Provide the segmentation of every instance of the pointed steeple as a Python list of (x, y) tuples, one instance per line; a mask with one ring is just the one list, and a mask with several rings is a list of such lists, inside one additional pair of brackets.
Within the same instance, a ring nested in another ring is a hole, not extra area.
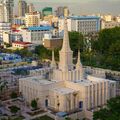
[(67, 23), (67, 18), (65, 18), (64, 21), (64, 34), (63, 43), (61, 51), (71, 51), (69, 40), (68, 28)]
[(56, 64), (54, 54), (54, 50), (52, 50), (52, 57), (51, 66), (52, 68), (56, 68)]
[(64, 35), (62, 48), (60, 52), (59, 53), (60, 57), (59, 68), (60, 69), (64, 71), (72, 70), (73, 68), (73, 52), (70, 47), (69, 41), (69, 37), (67, 23), (67, 19), (65, 19), (64, 22)]
[(82, 66), (80, 58), (80, 51), (78, 49), (78, 57), (76, 67), (76, 69), (81, 69)]
[(78, 49), (78, 58), (76, 66), (76, 70), (78, 71), (78, 77), (81, 81), (84, 77), (84, 73), (82, 64), (80, 58), (80, 51)]

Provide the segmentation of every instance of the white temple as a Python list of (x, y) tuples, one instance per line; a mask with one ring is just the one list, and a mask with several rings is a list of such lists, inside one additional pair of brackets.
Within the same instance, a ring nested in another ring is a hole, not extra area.
[[(64, 34), (63, 45), (61, 50), (60, 53), (59, 51), (60, 59), (58, 67), (56, 67), (56, 63), (54, 57), (54, 51), (52, 52), (52, 56), (51, 69), (48, 71), (53, 75), (50, 75), (48, 79), (45, 79), (44, 74), (39, 75), (31, 77), (19, 79), (19, 89), (20, 91), (23, 95), (26, 101), (30, 104), (33, 99), (36, 99), (38, 103), (39, 107), (45, 108), (49, 108), (52, 110), (63, 112), (68, 112), (79, 110), (86, 112), (86, 111), (93, 110), (101, 106), (104, 106), (109, 99), (116, 96), (116, 82), (111, 81), (109, 80), (88, 75), (84, 76), (84, 72), (80, 59), (80, 53), (78, 50), (78, 58), (77, 63), (75, 66), (73, 63), (73, 52), (70, 47), (69, 43), (69, 39), (66, 20), (65, 19), (64, 28)], [(45, 68), (44, 71), (46, 70)], [(52, 69), (52, 74), (51, 72)]]

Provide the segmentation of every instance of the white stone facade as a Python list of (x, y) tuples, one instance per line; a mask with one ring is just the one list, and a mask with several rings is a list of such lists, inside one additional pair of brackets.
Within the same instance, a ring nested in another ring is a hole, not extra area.
[[(60, 60), (58, 69), (54, 63), (54, 67), (52, 63), (52, 69), (47, 72), (50, 74), (44, 74), (44, 73), (39, 76), (26, 78), (22, 79), (19, 80), (19, 85), (20, 91), (23, 95), (26, 101), (29, 103), (34, 99), (38, 100), (39, 107), (47, 108), (51, 108), (52, 110), (70, 113), (68, 112), (79, 110), (79, 111), (83, 111), (85, 112), (84, 117), (86, 117), (87, 112), (91, 110), (96, 110), (99, 106), (104, 106), (111, 97), (115, 97), (116, 95), (116, 82), (111, 81), (109, 80), (88, 75), (84, 76), (84, 70), (80, 61), (80, 52), (78, 52), (78, 61), (76, 65), (74, 65), (72, 61), (73, 59), (73, 53), (69, 45), (69, 40), (66, 21), (65, 19), (64, 28), (64, 36), (63, 45), (61, 51), (59, 52), (60, 56)], [(45, 75), (48, 75), (48, 79), (46, 79)], [(52, 62), (54, 62), (54, 58), (53, 56)]]

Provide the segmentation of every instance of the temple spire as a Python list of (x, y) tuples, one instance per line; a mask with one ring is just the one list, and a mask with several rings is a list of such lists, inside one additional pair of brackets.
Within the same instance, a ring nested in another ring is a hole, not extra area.
[(78, 57), (76, 67), (76, 69), (81, 69), (82, 66), (80, 58), (80, 50), (78, 50)]
[(78, 49), (78, 57), (76, 67), (76, 69), (79, 73), (80, 71), (79, 75), (79, 79), (82, 80), (84, 77), (83, 67), (80, 59), (80, 51)]
[(54, 54), (54, 50), (52, 50), (52, 59), (51, 66), (52, 68), (56, 68), (56, 64)]
[(64, 34), (63, 43), (61, 51), (71, 51), (69, 40), (68, 28), (67, 23), (67, 18), (65, 18), (64, 21)]
[(69, 37), (67, 24), (67, 20), (65, 17), (64, 22), (64, 35), (62, 48), (60, 52), (59, 51), (60, 56), (59, 69), (63, 70), (61, 71), (66, 71), (74, 69), (73, 68), (73, 52), (70, 47), (69, 41)]

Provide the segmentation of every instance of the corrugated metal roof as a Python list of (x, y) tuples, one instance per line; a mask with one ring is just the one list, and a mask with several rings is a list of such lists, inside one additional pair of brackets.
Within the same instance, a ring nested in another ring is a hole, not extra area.
[(33, 31), (49, 31), (53, 29), (53, 27), (49, 26), (36, 26), (38, 27), (35, 26), (33, 27), (28, 27), (28, 30)]

